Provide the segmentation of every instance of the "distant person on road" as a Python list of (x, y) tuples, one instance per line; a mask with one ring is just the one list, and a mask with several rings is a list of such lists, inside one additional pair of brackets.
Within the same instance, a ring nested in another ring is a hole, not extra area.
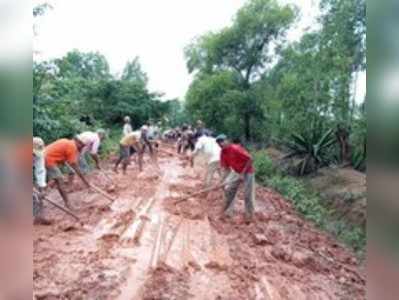
[(124, 136), (125, 136), (133, 131), (131, 124), (131, 120), (129, 116), (125, 116), (124, 118), (123, 135)]
[(255, 194), (255, 171), (253, 165), (251, 156), (240, 144), (239, 140), (235, 140), (231, 144), (227, 139), (224, 134), (217, 136), (216, 140), (222, 149), (220, 160), (223, 173), (223, 182), (227, 184), (225, 188), (225, 197), (226, 201), (224, 209), (224, 217), (231, 217), (234, 209), (234, 203), (235, 197), (241, 182), (244, 182), (245, 204), (246, 212), (245, 214), (247, 221), (252, 219), (254, 210)]
[(205, 125), (203, 121), (201, 120), (197, 120), (196, 125), (196, 127), (194, 133), (194, 138), (197, 139), (201, 137), (202, 136), (212, 136), (213, 132), (205, 127)]
[(154, 134), (155, 132), (153, 131), (154, 129), (150, 124), (149, 122), (142, 126), (140, 131), (141, 137), (140, 136), (141, 149), (143, 156), (147, 147), (148, 148), (151, 160), (159, 170), (159, 166), (157, 162), (157, 154), (153, 146), (155, 146), (155, 148), (158, 148), (158, 144), (154, 139), (155, 135)]
[(197, 120), (196, 125), (195, 134), (194, 132), (194, 137), (197, 139), (206, 134), (206, 129), (205, 131), (204, 122), (203, 124), (202, 120)]
[(64, 188), (63, 177), (62, 173), (59, 167), (66, 164), (77, 174), (88, 188), (90, 188), (90, 184), (81, 171), (78, 164), (79, 154), (85, 145), (76, 137), (73, 139), (60, 139), (47, 146), (45, 149), (45, 159), (47, 174), (49, 180), (54, 180), (56, 184), (58, 190), (65, 204), (65, 206), (71, 209), (68, 196)]
[(195, 144), (195, 149), (190, 157), (191, 165), (194, 166), (194, 159), (201, 153), (205, 155), (207, 160), (207, 169), (206, 176), (204, 182), (206, 188), (210, 186), (212, 180), (216, 172), (218, 172), (221, 178), (220, 161), (221, 149), (217, 142), (215, 138), (210, 137), (206, 136), (201, 136)]
[(142, 145), (142, 151), (145, 152), (145, 149), (148, 148), (150, 153), (151, 158), (152, 157), (154, 156), (154, 152), (151, 141), (150, 140), (150, 127), (149, 123), (145, 123), (141, 128), (140, 131), (141, 135), (140, 136), (140, 141)]
[(79, 161), (79, 165), (83, 173), (88, 173), (89, 169), (89, 166), (86, 159), (88, 153), (94, 161), (97, 169), (101, 170), (99, 157), (98, 155), (98, 151), (102, 141), (106, 138), (106, 133), (104, 129), (99, 129), (95, 132), (87, 131), (82, 133), (78, 135), (78, 139), (84, 144), (84, 146), (80, 154)]
[(141, 132), (139, 131), (133, 131), (135, 132), (131, 132), (125, 136), (120, 140), (120, 152), (119, 157), (114, 167), (114, 172), (118, 173), (118, 167), (121, 162), (122, 162), (123, 174), (125, 175), (126, 174), (126, 170), (129, 163), (130, 154), (130, 150), (132, 149), (139, 155), (138, 161), (140, 173), (142, 170), (142, 162), (143, 154), (141, 144), (140, 146)]
[(148, 139), (151, 141), (157, 141), (160, 137), (160, 129), (159, 124), (161, 123), (155, 123), (152, 121), (150, 121), (149, 124), (148, 135)]
[[(123, 127), (123, 137), (134, 131), (133, 130), (131, 124), (131, 120), (129, 116), (125, 116), (124, 119), (124, 123), (125, 123)], [(131, 147), (129, 150), (129, 157), (128, 164), (130, 164), (130, 157), (136, 153), (136, 151), (134, 147)]]
[(177, 150), (178, 154), (182, 153), (185, 154), (189, 148), (192, 152), (195, 148), (194, 141), (194, 134), (193, 132), (188, 125), (183, 125), (181, 131), (181, 135), (177, 143)]

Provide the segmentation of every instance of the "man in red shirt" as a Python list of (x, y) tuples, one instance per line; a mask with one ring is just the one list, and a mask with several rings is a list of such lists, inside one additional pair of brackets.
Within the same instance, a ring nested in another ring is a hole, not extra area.
[(227, 183), (225, 190), (225, 194), (226, 202), (224, 210), (224, 216), (231, 217), (234, 207), (234, 203), (235, 197), (241, 182), (244, 182), (245, 204), (246, 212), (245, 216), (248, 221), (252, 219), (254, 210), (255, 194), (255, 171), (253, 167), (251, 155), (236, 141), (232, 143), (228, 142), (226, 136), (222, 134), (215, 139), (222, 149), (220, 158), (221, 166), (224, 172), (223, 181)]
[(63, 186), (63, 176), (58, 166), (64, 165), (66, 163), (71, 167), (82, 180), (88, 188), (91, 186), (80, 170), (78, 163), (79, 153), (85, 145), (77, 138), (71, 140), (67, 139), (60, 139), (45, 147), (45, 161), (48, 178), (50, 180), (55, 180), (56, 185), (59, 192), (62, 197), (66, 207), (70, 208), (68, 196)]

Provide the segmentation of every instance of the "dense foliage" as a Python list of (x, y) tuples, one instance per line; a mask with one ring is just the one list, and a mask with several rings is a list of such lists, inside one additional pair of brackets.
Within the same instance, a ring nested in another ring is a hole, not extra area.
[(337, 147), (331, 147), (331, 151), (338, 151), (330, 157), (338, 157), (341, 162), (357, 161), (356, 166), (364, 170), (365, 140), (364, 103), (357, 103), (355, 96), (357, 77), (366, 67), (365, 45), (366, 31), (365, 18), (366, 6), (364, 0), (320, 0), (319, 28), (308, 32), (298, 42), (290, 43), (284, 39), (286, 31), (295, 26), (297, 18), (297, 8), (289, 6), (280, 6), (276, 0), (250, 0), (235, 16), (232, 25), (217, 32), (211, 32), (197, 38), (186, 48), (187, 67), (196, 76), (186, 96), (186, 108), (190, 114), (203, 119), (213, 126), (215, 130), (244, 137), (248, 142), (266, 144), (272, 142), (281, 142), (289, 139), (294, 132), (306, 136), (310, 124), (321, 124), (321, 130), (333, 129), (337, 140)]
[[(190, 72), (196, 72), (196, 77), (186, 98), (188, 112), (199, 115), (204, 119), (212, 118), (216, 122), (215, 129), (231, 132), (239, 127), (248, 141), (253, 137), (253, 129), (258, 121), (263, 119), (264, 115), (261, 106), (261, 102), (258, 96), (255, 83), (263, 73), (265, 68), (272, 60), (274, 49), (282, 43), (285, 33), (294, 20), (296, 15), (295, 10), (288, 6), (280, 7), (276, 0), (254, 0), (248, 2), (244, 7), (240, 9), (235, 17), (231, 26), (227, 27), (216, 33), (212, 32), (200, 37), (186, 48), (187, 66)], [(221, 116), (215, 115), (214, 111), (218, 111)]]
[(170, 101), (161, 101), (162, 95), (150, 92), (147, 87), (147, 77), (141, 68), (138, 58), (128, 62), (120, 79), (110, 74), (108, 63), (103, 55), (99, 53), (83, 53), (76, 50), (68, 53), (62, 58), (44, 62), (34, 63), (33, 74), (33, 113), (34, 117), (33, 130), (34, 135), (42, 136), (47, 142), (57, 138), (71, 136), (87, 127), (100, 126), (113, 127), (122, 124), (122, 120), (125, 115), (131, 116), (133, 127), (137, 128), (150, 119), (157, 121), (165, 121), (170, 114), (177, 117), (181, 110), (176, 100)]

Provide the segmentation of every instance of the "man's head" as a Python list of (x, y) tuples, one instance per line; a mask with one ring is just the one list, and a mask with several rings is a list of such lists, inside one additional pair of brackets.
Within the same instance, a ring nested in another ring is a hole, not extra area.
[(141, 128), (141, 132), (146, 133), (148, 132), (149, 128), (149, 127), (146, 122)]
[(42, 155), (44, 151), (45, 145), (44, 141), (39, 137), (33, 137), (33, 154), (38, 155), (36, 156), (40, 156)]
[(79, 152), (85, 147), (85, 144), (77, 137), (79, 136), (75, 136), (74, 139), (75, 144)]
[(233, 139), (232, 137), (232, 143), (235, 144), (242, 144), (241, 141), (242, 140), (238, 137), (234, 137)]
[(104, 140), (106, 137), (106, 131), (103, 129), (98, 129), (96, 132), (98, 135), (100, 139), (100, 140)]
[(221, 134), (216, 137), (216, 141), (219, 145), (222, 148), (226, 147), (228, 144), (227, 138), (226, 135), (222, 134)]
[(131, 121), (130, 117), (129, 116), (125, 116), (124, 118), (124, 122), (126, 123), (130, 123)]

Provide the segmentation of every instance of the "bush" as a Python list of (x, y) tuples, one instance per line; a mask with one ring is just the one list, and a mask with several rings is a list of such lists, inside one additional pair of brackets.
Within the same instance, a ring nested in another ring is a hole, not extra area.
[(33, 121), (33, 136), (39, 136), (48, 144), (49, 144), (60, 138), (71, 138), (75, 135), (88, 129), (88, 126), (82, 122), (81, 122), (75, 117), (68, 114), (50, 114), (45, 110), (41, 110), (37, 108), (35, 109), (36, 115)]
[(107, 137), (101, 144), (100, 155), (102, 159), (106, 159), (109, 155), (113, 153), (117, 153), (119, 149), (119, 144), (120, 140), (122, 137), (122, 129), (120, 128), (113, 128), (108, 132), (108, 136)]
[(342, 220), (334, 221), (328, 223), (327, 230), (337, 236), (340, 240), (346, 244), (351, 246), (355, 251), (361, 253), (365, 251), (366, 241), (366, 234), (365, 230), (361, 226), (349, 224)]
[(286, 157), (297, 157), (301, 160), (298, 165), (298, 175), (302, 176), (314, 172), (320, 167), (327, 165), (331, 162), (330, 155), (330, 150), (336, 142), (336, 139), (334, 135), (334, 131), (330, 129), (324, 132), (321, 127), (311, 125), (312, 130), (304, 134), (295, 133), (291, 135), (291, 140), (286, 145), (291, 149), (291, 153)]
[(269, 157), (265, 151), (258, 151), (253, 154), (253, 158), (254, 166), (256, 170), (256, 178), (259, 182), (264, 183), (266, 183), (268, 179), (269, 178), (275, 175), (277, 171), (272, 161)]
[(292, 177), (285, 177), (277, 175), (268, 180), (268, 185), (276, 190), (286, 198), (292, 201), (296, 209), (308, 219), (314, 222), (318, 225), (324, 227), (325, 218), (328, 214), (328, 210), (321, 204), (321, 200), (316, 193), (308, 191), (304, 184), (298, 180)]

